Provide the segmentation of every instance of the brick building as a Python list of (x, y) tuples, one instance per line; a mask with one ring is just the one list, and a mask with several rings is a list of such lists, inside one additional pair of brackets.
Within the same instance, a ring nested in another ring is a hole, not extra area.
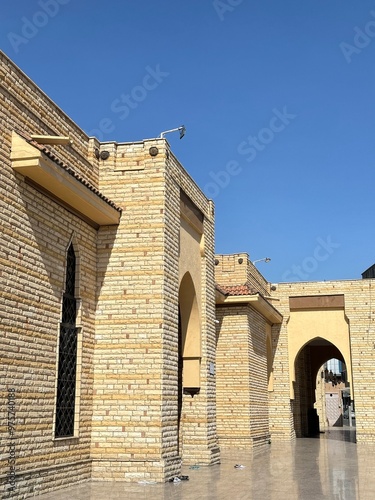
[(232, 446), (252, 449), (267, 443), (269, 436), (272, 442), (289, 440), (313, 434), (320, 430), (326, 429), (326, 418), (317, 394), (318, 376), (325, 362), (333, 358), (345, 363), (347, 382), (351, 400), (355, 400), (356, 436), (358, 444), (375, 442), (375, 407), (374, 402), (375, 380), (373, 368), (375, 361), (375, 314), (373, 306), (374, 279), (270, 284), (266, 282), (244, 253), (226, 256), (216, 256), (217, 298), (217, 350), (216, 357), (217, 381), (217, 428), (220, 447)]
[(356, 399), (357, 442), (375, 441), (374, 360), (372, 280), (269, 284), (245, 254), (214, 256), (214, 207), (174, 156), (167, 141), (159, 138), (131, 143), (101, 142), (88, 136), (1, 52), (0, 55), (0, 191), (1, 219), (0, 268), (1, 440), (0, 490), (2, 498), (28, 497), (86, 480), (165, 481), (179, 473), (182, 464), (219, 464), (220, 449), (239, 447), (251, 450), (268, 447), (271, 440), (289, 440), (311, 433), (314, 427), (315, 379), (321, 365), (332, 357), (345, 362), (352, 396)]
[(31, 81), (2, 53), (0, 57), (1, 125), (1, 274), (1, 424), (2, 490), (12, 495), (12, 484), (16, 481), (18, 495), (36, 493), (86, 479), (166, 480), (180, 472), (181, 461), (209, 464), (218, 462), (213, 377), (208, 368), (215, 360), (214, 217), (213, 206), (178, 162), (164, 138), (128, 144), (103, 143), (88, 137)]

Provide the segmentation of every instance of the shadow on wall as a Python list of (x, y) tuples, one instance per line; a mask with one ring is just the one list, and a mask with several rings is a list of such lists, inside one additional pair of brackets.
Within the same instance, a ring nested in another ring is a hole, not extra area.
[[(79, 259), (80, 266), (79, 275), (80, 284), (82, 289), (96, 288), (96, 256), (94, 252), (97, 246), (98, 230), (85, 222), (79, 217), (71, 213), (55, 201), (27, 183), (24, 178), (16, 174), (15, 179), (23, 206), (19, 208), (24, 213), (23, 228), (28, 234), (28, 242), (24, 238), (13, 242), (19, 245), (18, 257), (20, 262), (32, 258), (38, 271), (40, 290), (45, 290), (45, 294), (53, 293), (59, 309), (64, 286), (66, 257), (66, 251), (73, 234), (77, 253), (86, 257)], [(105, 226), (102, 230), (106, 232), (105, 239), (105, 247), (98, 257), (98, 275), (104, 275), (116, 237), (118, 226)], [(99, 289), (102, 284), (99, 278)]]
[(332, 427), (342, 427), (343, 425), (343, 417), (344, 416), (340, 415), (335, 422), (329, 422), (329, 425)]

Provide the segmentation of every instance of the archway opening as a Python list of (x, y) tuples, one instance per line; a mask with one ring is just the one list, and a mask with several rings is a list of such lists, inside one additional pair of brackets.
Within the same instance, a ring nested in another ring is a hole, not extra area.
[[(294, 390), (295, 398), (292, 402), (294, 425), (295, 432), (297, 437), (309, 437), (318, 435), (326, 426), (326, 417), (323, 411), (318, 412), (319, 406), (319, 399), (317, 405), (317, 388), (322, 391), (321, 384), (325, 384), (325, 372), (322, 380), (322, 366), (330, 360), (335, 359), (346, 365), (343, 355), (335, 345), (321, 337), (316, 337), (301, 348), (295, 360), (295, 375)], [(342, 424), (338, 417), (335, 422), (337, 425)], [(337, 404), (342, 405), (341, 398)]]
[(195, 287), (191, 276), (188, 271), (182, 278), (179, 291), (179, 314), (178, 349), (178, 448), (180, 455), (182, 452), (182, 443), (183, 409), (184, 401), (183, 394), (188, 394), (192, 397), (200, 392), (201, 340), (200, 316)]
[(266, 342), (267, 362), (267, 373), (268, 391), (271, 392), (273, 391), (273, 382), (274, 384), (273, 375), (273, 352), (272, 347), (271, 332), (270, 330), (267, 334)]

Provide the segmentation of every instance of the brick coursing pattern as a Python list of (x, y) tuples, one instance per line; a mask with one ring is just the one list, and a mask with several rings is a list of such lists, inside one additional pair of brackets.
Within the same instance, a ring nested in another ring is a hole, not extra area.
[[(290, 396), (288, 340), (289, 296), (345, 294), (345, 315), (349, 324), (353, 383), (352, 391), (356, 406), (357, 442), (375, 442), (375, 382), (374, 279), (304, 283), (280, 283), (274, 291), (245, 254), (217, 256), (218, 264), (214, 266), (214, 207), (175, 158), (165, 138), (131, 143), (102, 143), (88, 136), (0, 51), (0, 202), (1, 224), (0, 268), (1, 332), (0, 396), (1, 436), (7, 436), (7, 390), (15, 389), (16, 494), (8, 489), (8, 440), (0, 440), (0, 494), (2, 498), (26, 497), (67, 486), (75, 482), (97, 479), (134, 481), (144, 479), (163, 481), (180, 472), (181, 462), (213, 464), (220, 460), (219, 444), (224, 447), (241, 446), (252, 449), (267, 446), (269, 439), (290, 441), (303, 432), (303, 422), (295, 418), (306, 403), (298, 389), (294, 401)], [(58, 203), (27, 183), (24, 178), (13, 170), (10, 159), (11, 134), (14, 129), (28, 134), (69, 136), (73, 142), (71, 146), (50, 146), (52, 153), (123, 210), (119, 226), (102, 226), (97, 230)], [(177, 436), (179, 247), (181, 190), (204, 216), (200, 263), (201, 392), (193, 398), (183, 395), (181, 447)], [(58, 339), (64, 281), (66, 251), (72, 239), (79, 260), (78, 285), (80, 343), (78, 393), (79, 425), (76, 437), (56, 440), (53, 435)], [(215, 280), (221, 285), (249, 285), (276, 306), (283, 317), (282, 323), (271, 325), (273, 390), (267, 391), (267, 320), (250, 304), (223, 304), (215, 308)], [(309, 390), (303, 367), (309, 360), (300, 358), (297, 372), (304, 388)], [(111, 153), (107, 160), (98, 159), (94, 148)], [(159, 148), (156, 156), (149, 155), (150, 146)]]
[[(209, 374), (208, 365), (215, 362), (214, 219), (213, 206), (172, 154), (165, 139), (130, 143), (100, 143), (94, 138), (90, 139), (47, 96), (1, 53), (0, 58), (0, 91), (2, 98), (0, 109), (0, 198), (2, 243), (0, 248), (1, 322), (1, 433), (6, 436), (6, 401), (8, 388), (15, 389), (16, 413), (15, 428), (16, 464), (16, 493), (9, 491), (6, 439), (1, 441), (0, 497), (5, 498), (21, 495), (25, 497), (64, 487), (68, 484), (93, 479), (136, 481), (141, 478), (163, 481), (180, 472), (181, 461), (210, 464), (220, 461), (216, 433), (215, 378)], [(24, 178), (13, 170), (10, 159), (12, 130), (28, 134), (69, 136), (74, 143), (70, 146), (48, 146), (52, 153), (123, 210), (119, 226), (102, 226), (97, 230), (58, 203), (27, 183)], [(193, 400), (188, 394), (183, 396), (183, 446), (177, 450), (177, 394), (180, 189), (186, 194), (204, 215), (204, 253), (201, 257), (201, 391)], [(77, 295), (80, 304), (78, 323), (81, 341), (78, 363), (79, 422), (77, 437), (54, 440), (53, 430), (59, 327), (65, 279), (65, 254), (72, 239), (79, 264)], [(95, 148), (110, 152), (108, 160), (96, 159)], [(155, 158), (148, 153), (151, 146), (158, 146), (159, 152)]]
[[(121, 145), (107, 143), (105, 147), (110, 153), (110, 158), (100, 168), (100, 190), (124, 209), (119, 228), (100, 228), (98, 239), (98, 254), (106, 257), (99, 261), (99, 281), (94, 368), (94, 380), (92, 454), (94, 458), (93, 477), (98, 478), (109, 474), (108, 463), (116, 463), (116, 470), (123, 470), (123, 479), (150, 478), (162, 480), (178, 473), (183, 458), (184, 462), (211, 463), (219, 458), (211, 456), (216, 447), (215, 406), (212, 402), (213, 384), (207, 389), (208, 379), (205, 368), (209, 360), (214, 361), (215, 338), (213, 317), (214, 313), (213, 264), (213, 221), (210, 204), (173, 156), (165, 139), (138, 143), (133, 150), (134, 160), (130, 157), (129, 145), (123, 145), (127, 150), (127, 163), (122, 163), (123, 154)], [(201, 391), (191, 404), (187, 401), (190, 396), (184, 395), (183, 418), (183, 452), (181, 457), (177, 448), (177, 402), (179, 261), (180, 189), (184, 190), (205, 216), (205, 237), (207, 258), (202, 258), (202, 330)], [(155, 158), (149, 155), (149, 147), (158, 147), (159, 153)], [(130, 465), (142, 461), (143, 466), (133, 470)], [(111, 244), (111, 238), (114, 242), (109, 256), (106, 250)], [(99, 419), (104, 407), (107, 418)], [(108, 447), (108, 438), (113, 444)]]
[[(1, 314), (1, 386), (0, 390), (1, 404), (1, 445), (0, 494), (2, 498), (28, 496), (46, 489), (61, 487), (74, 477), (76, 482), (90, 478), (91, 401), (93, 386), (92, 367), (94, 336), (96, 272), (96, 230), (26, 183), (24, 178), (13, 171), (10, 160), (11, 132), (20, 129), (30, 134), (54, 133), (68, 135), (73, 138), (75, 146), (71, 148), (56, 147), (56, 152), (74, 165), (95, 184), (98, 174), (97, 168), (89, 163), (83, 153), (87, 154), (87, 138), (50, 100), (1, 53), (0, 58), (0, 92), (1, 96), (0, 117), (1, 136), (0, 149), (0, 197), (1, 231), (0, 266)], [(80, 395), (79, 408), (80, 415), (79, 438), (60, 440), (53, 440), (53, 424), (59, 325), (61, 317), (61, 303), (65, 280), (65, 255), (72, 236), (80, 262), (78, 296), (80, 303), (80, 330), (82, 354), (78, 361), (81, 380), (79, 386)], [(7, 397), (8, 389), (15, 390), (15, 414), (14, 445), (16, 457), (16, 493), (10, 491), (8, 481)]]
[[(269, 446), (270, 433), (269, 429), (268, 398), (267, 345), (266, 319), (249, 304), (232, 304), (218, 305), (216, 313), (217, 325), (217, 346), (216, 355), (217, 377), (217, 422), (219, 443), (222, 448), (234, 447), (252, 450)], [(215, 281), (221, 286), (247, 284), (254, 292), (267, 293), (267, 284), (250, 261), (247, 254), (216, 255)]]

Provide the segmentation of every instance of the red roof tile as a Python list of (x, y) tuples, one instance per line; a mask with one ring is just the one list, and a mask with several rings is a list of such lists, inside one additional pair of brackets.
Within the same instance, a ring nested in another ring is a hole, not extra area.
[(246, 284), (240, 285), (235, 285), (225, 286), (217, 284), (216, 285), (216, 289), (223, 294), (229, 296), (254, 295), (258, 293), (257, 291)]

